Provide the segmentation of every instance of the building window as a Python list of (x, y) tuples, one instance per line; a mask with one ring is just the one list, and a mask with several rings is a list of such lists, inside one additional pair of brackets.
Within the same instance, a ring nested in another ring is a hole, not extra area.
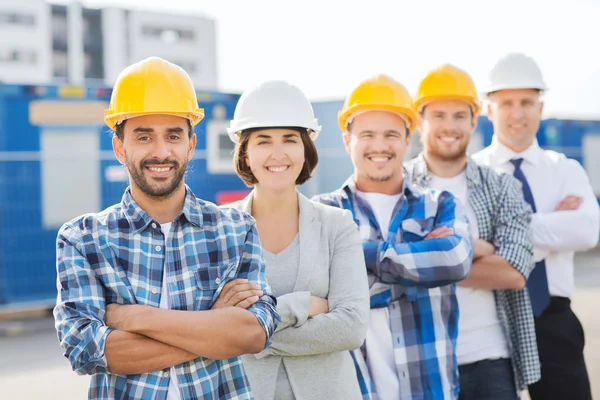
[(68, 59), (67, 52), (63, 50), (55, 50), (53, 53), (53, 76), (56, 78), (68, 78)]
[[(227, 132), (229, 121), (225, 119), (209, 119), (206, 124), (206, 139), (207, 161), (207, 168), (209, 172), (217, 174), (222, 173), (230, 174), (234, 172), (232, 160), (235, 148), (235, 144), (230, 139)], [(215, 109), (221, 109), (216, 112), (213, 109), (213, 114), (217, 114), (225, 115), (225, 111), (222, 105), (215, 105)]]
[(85, 79), (104, 79), (103, 56), (102, 52), (86, 52), (84, 56), (85, 70)]
[(151, 26), (147, 25), (142, 27), (142, 34), (147, 37), (156, 39), (172, 44), (181, 41), (193, 41), (195, 36), (194, 31), (190, 29), (170, 28)]
[(37, 54), (35, 51), (27, 50), (21, 50), (13, 49), (11, 50), (5, 50), (0, 53), (0, 62), (7, 63), (33, 64), (37, 63)]
[(0, 13), (0, 24), (13, 25), (18, 25), (33, 26), (36, 24), (36, 20), (35, 15), (31, 14), (17, 13)]
[(53, 46), (53, 50), (67, 50), (68, 46), (68, 37), (67, 22), (66, 15), (63, 14), (53, 13), (51, 21), (52, 28)]

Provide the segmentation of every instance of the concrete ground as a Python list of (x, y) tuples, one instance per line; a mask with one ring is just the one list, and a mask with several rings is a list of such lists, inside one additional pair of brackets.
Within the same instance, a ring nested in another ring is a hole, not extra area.
[[(36, 400), (40, 399), (55, 400), (78, 400), (87, 398), (87, 388), (89, 377), (76, 375), (71, 369), (58, 344), (51, 316), (41, 317), (37, 316), (21, 320), (0, 320), (0, 400)], [(573, 308), (581, 320), (586, 334), (586, 356), (594, 398), (600, 399), (600, 314), (597, 307), (600, 302), (600, 251), (577, 255), (576, 290), (572, 298)]]

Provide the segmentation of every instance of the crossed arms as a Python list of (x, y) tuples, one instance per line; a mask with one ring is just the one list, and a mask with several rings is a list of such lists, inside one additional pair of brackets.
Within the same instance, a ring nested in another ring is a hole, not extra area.
[[(149, 372), (172, 366), (201, 357), (213, 359), (227, 359), (247, 353), (256, 353), (262, 350), (275, 329), (279, 318), (275, 310), (274, 300), (270, 296), (264, 295), (248, 310), (236, 308), (196, 311), (165, 310), (139, 304), (123, 305), (106, 303), (107, 290), (117, 290), (116, 297), (134, 303), (129, 293), (116, 283), (119, 278), (115, 270), (101, 277), (99, 272), (91, 266), (84, 254), (80, 231), (68, 227), (60, 231), (57, 243), (57, 262), (59, 294), (54, 313), (60, 343), (74, 370), (79, 374), (111, 373), (120, 374), (136, 374)], [(261, 285), (261, 293), (269, 289), (264, 278), (264, 262), (257, 256), (259, 249), (255, 226), (248, 233), (243, 251), (240, 270), (245, 272), (235, 276)]]

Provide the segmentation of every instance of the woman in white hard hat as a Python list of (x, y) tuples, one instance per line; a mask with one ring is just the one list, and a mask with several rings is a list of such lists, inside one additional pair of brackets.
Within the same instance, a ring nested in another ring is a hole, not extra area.
[[(350, 350), (360, 347), (366, 335), (369, 309), (369, 294), (362, 245), (357, 228), (349, 212), (313, 202), (298, 192), (297, 187), (308, 180), (318, 161), (317, 149), (313, 143), (320, 131), (310, 102), (298, 88), (283, 81), (268, 81), (246, 91), (239, 100), (229, 131), (230, 137), (236, 144), (234, 159), (235, 170), (243, 181), (254, 190), (244, 199), (226, 206), (248, 212), (255, 218), (264, 253), (267, 279), (277, 297), (279, 313), (282, 319), (268, 346), (260, 354), (243, 356), (243, 361), (254, 396), (257, 400), (316, 399), (361, 399), (361, 394)], [(232, 281), (221, 294), (215, 305), (247, 307), (257, 300), (255, 288), (243, 281)]]

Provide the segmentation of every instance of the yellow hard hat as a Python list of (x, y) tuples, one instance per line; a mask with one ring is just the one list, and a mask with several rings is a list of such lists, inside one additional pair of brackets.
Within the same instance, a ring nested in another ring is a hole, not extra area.
[(360, 112), (378, 110), (387, 111), (399, 114), (407, 121), (410, 130), (414, 129), (416, 122), (416, 115), (412, 106), (412, 99), (406, 87), (385, 74), (380, 74), (360, 82), (350, 93), (346, 100), (342, 110), (338, 114), (338, 120), (340, 128), (344, 132), (346, 131), (348, 122), (355, 114)]
[(193, 84), (188, 74), (180, 67), (163, 59), (156, 57), (149, 57), (124, 69), (117, 78), (111, 97), (109, 109), (104, 112), (105, 123), (114, 130), (118, 124), (127, 119), (139, 116), (153, 114), (163, 114), (179, 116), (189, 119), (193, 127), (204, 118), (204, 110), (198, 107), (197, 98)]
[(470, 75), (461, 69), (449, 64), (444, 64), (430, 71), (420, 83), (415, 97), (413, 100), (414, 107), (416, 112), (420, 112), (423, 106), (432, 100), (441, 99), (450, 99), (463, 100), (471, 105), (473, 109), (473, 114), (477, 115), (481, 109), (481, 105), (475, 85)]

